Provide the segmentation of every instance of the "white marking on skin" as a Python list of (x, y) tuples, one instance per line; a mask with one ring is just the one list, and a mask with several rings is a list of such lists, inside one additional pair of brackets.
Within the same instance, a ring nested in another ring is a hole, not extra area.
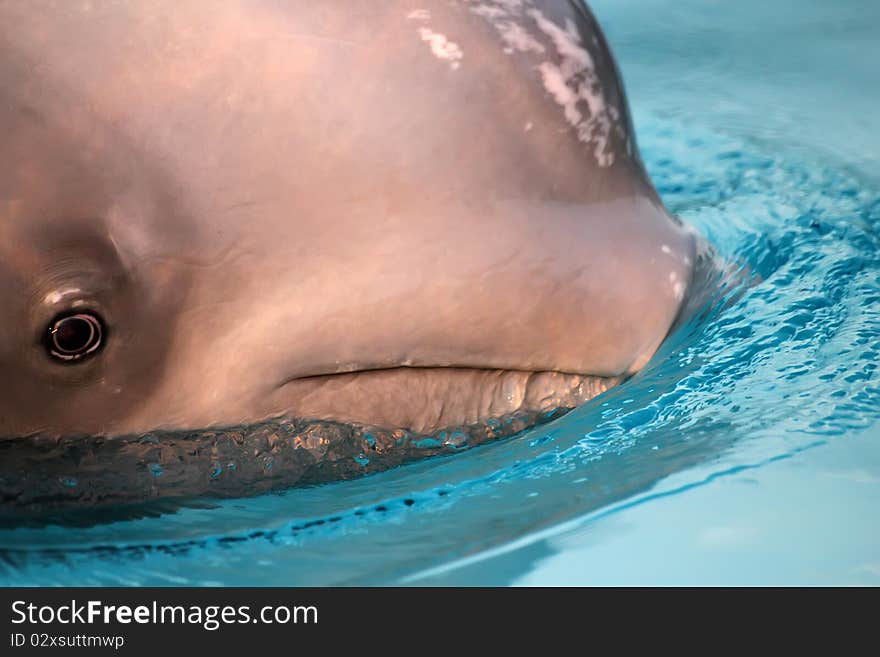
[[(609, 110), (596, 75), (592, 57), (582, 45), (575, 25), (567, 19), (565, 30), (548, 20), (539, 10), (533, 9), (528, 12), (543, 33), (549, 36), (562, 60), (559, 64), (544, 62), (539, 66), (546, 89), (563, 108), (566, 119), (576, 128), (579, 140), (594, 144), (594, 154), (600, 167), (611, 166), (614, 161), (614, 153), (607, 150), (614, 115)], [(577, 107), (582, 101), (590, 111), (586, 119)], [(566, 94), (560, 94), (560, 83), (570, 91)]]
[(497, 19), (507, 16), (507, 10), (500, 7), (494, 7), (483, 5), (473, 7), (469, 10), (475, 14), (490, 19)]
[(503, 40), (507, 46), (505, 50), (525, 52), (533, 52), (541, 54), (545, 52), (544, 46), (533, 37), (517, 23), (506, 21), (500, 21), (495, 26)]
[(429, 44), (432, 54), (442, 60), (450, 62), (450, 68), (454, 70), (460, 67), (460, 62), (463, 57), (463, 52), (457, 44), (449, 40), (445, 35), (434, 32), (428, 28), (424, 27), (419, 28), (419, 34), (422, 40)]
[(526, 123), (524, 127), (524, 132), (529, 132), (533, 127), (533, 123), (530, 121)]
[(409, 20), (430, 20), (431, 16), (430, 11), (426, 9), (419, 9), (411, 11), (406, 18)]
[[(499, 34), (503, 43), (503, 50), (507, 55), (519, 52), (536, 56), (555, 51), (555, 58), (539, 62), (537, 66), (545, 90), (562, 109), (565, 119), (576, 131), (578, 140), (593, 146), (593, 153), (600, 167), (608, 167), (614, 163), (614, 153), (609, 148), (612, 128), (624, 136), (619, 122), (620, 113), (617, 107), (607, 103), (595, 69), (594, 60), (587, 49), (575, 24), (568, 18), (564, 27), (557, 25), (536, 8), (533, 0), (468, 0), (471, 4), (470, 11), (488, 20)], [(598, 48), (598, 40), (593, 35), (592, 46)], [(632, 154), (632, 145), (627, 141), (627, 153)]]
[[(670, 246), (665, 244), (661, 245), (661, 251), (665, 254), (671, 257), (676, 258)], [(691, 258), (686, 255), (682, 255), (680, 259), (682, 263), (689, 267), (692, 263)]]
[(679, 301), (683, 299), (684, 293), (684, 285), (678, 278), (678, 274), (675, 272), (670, 272), (669, 276), (669, 280), (672, 285), (672, 289), (674, 297)]
[(565, 116), (568, 122), (577, 127), (582, 119), (582, 114), (577, 108), (578, 97), (572, 89), (567, 85), (565, 76), (557, 66), (549, 62), (544, 62), (539, 67), (543, 80), (544, 87), (551, 95), (557, 103), (563, 107)]
[[(535, 21), (540, 29), (551, 38), (558, 52), (563, 58), (576, 65), (578, 69), (593, 69), (594, 67), (592, 59), (588, 52), (580, 45), (580, 39), (575, 26), (568, 18), (566, 22), (566, 29), (564, 30), (549, 20), (537, 9), (533, 9), (527, 12)], [(563, 64), (569, 63), (564, 60)]]
[(465, 0), (472, 3), (478, 3), (478, 6), (470, 9), (476, 14), (491, 17), (521, 13), (525, 3), (530, 3), (532, 0), (488, 0), (490, 4), (481, 3), (481, 0)]

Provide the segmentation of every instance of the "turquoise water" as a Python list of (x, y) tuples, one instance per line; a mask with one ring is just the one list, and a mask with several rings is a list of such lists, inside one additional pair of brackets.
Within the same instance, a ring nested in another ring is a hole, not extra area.
[(728, 272), (706, 286), (716, 292), (671, 337), (646, 369), (628, 382), (556, 421), (500, 443), (355, 481), (185, 509), (155, 509), (145, 517), (82, 527), (0, 528), (0, 582), (7, 584), (716, 584), (880, 584), (880, 374), (880, 72), (880, 4), (873, 2), (654, 0), (597, 0), (591, 3), (618, 57), (628, 89), (645, 163), (666, 204), (712, 244)]

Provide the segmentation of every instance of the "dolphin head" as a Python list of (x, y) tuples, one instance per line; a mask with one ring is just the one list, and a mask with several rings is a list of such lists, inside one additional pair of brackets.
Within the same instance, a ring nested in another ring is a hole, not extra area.
[(663, 208), (640, 163), (620, 80), (598, 27), (581, 5), (567, 2), (420, 3), (431, 8), (416, 12), (405, 1), (353, 6), (349, 3), (221, 4), (170, 2), (161, 13), (136, 3), (46, 4), (43, 11), (3, 5), (0, 121), (7, 165), (0, 181), (0, 447), (4, 452), (3, 493), (9, 500), (125, 499), (164, 494), (245, 493), (276, 485), (363, 474), (412, 458), (507, 435), (589, 399), (645, 366), (670, 329), (690, 284), (695, 240)]

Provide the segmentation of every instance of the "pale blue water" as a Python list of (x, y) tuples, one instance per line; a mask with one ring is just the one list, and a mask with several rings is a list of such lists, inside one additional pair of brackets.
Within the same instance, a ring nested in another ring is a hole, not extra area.
[(85, 528), (0, 529), (0, 582), (7, 584), (746, 584), (880, 584), (880, 374), (880, 2), (867, 1), (763, 0), (732, 3), (706, 0), (593, 0), (592, 4), (620, 61), (645, 162), (668, 207), (697, 229), (750, 283), (726, 284), (692, 321), (678, 329), (644, 373), (559, 420), (499, 444), (354, 481)]

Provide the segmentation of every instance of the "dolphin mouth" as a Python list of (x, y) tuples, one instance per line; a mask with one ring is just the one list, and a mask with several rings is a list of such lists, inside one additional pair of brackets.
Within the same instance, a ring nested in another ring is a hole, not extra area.
[[(301, 398), (317, 403), (323, 395), (344, 389), (361, 394), (365, 391), (352, 382), (375, 384), (390, 376), (446, 374), (449, 383), (462, 376), (523, 377), (534, 385), (521, 396), (524, 402), (515, 408), (486, 405), (482, 411), (498, 413), (471, 421), (443, 423), (442, 413), (420, 427), (393, 428), (377, 423), (283, 412), (263, 421), (198, 429), (162, 429), (121, 436), (74, 435), (62, 436), (40, 434), (0, 439), (0, 524), (57, 519), (67, 523), (69, 513), (93, 513), (100, 509), (137, 509), (164, 499), (170, 503), (195, 503), (200, 499), (246, 497), (298, 486), (309, 486), (362, 477), (420, 459), (451, 454), (512, 436), (558, 418), (625, 380), (627, 376), (593, 376), (552, 371), (543, 372), (442, 367), (392, 367), (304, 377), (285, 381), (278, 388), (307, 387), (312, 393)], [(714, 298), (721, 278), (731, 275), (707, 252), (698, 254), (692, 285), (666, 337), (684, 324)], [(557, 379), (556, 394), (540, 395), (542, 385)]]
[[(511, 436), (556, 418), (620, 382), (618, 377), (589, 377), (551, 372), (542, 373), (514, 372), (508, 376), (524, 376), (533, 383), (560, 378), (581, 383), (559, 396), (521, 404), (514, 410), (483, 419), (420, 428), (389, 428), (370, 423), (285, 415), (249, 424), (189, 430), (174, 429), (111, 437), (90, 435), (53, 436), (41, 434), (0, 440), (0, 519), (32, 518), (70, 509), (135, 505), (159, 499), (217, 498), (246, 497), (290, 487), (313, 485), (362, 477), (419, 459), (451, 454)], [(315, 377), (323, 390), (336, 390), (354, 377), (387, 383), (387, 378), (414, 373), (405, 367)], [(503, 379), (505, 372), (471, 370), (467, 368), (418, 368), (417, 375), (437, 375), (420, 370), (451, 369), (450, 377), (485, 376)], [(442, 422), (442, 413), (434, 421)]]
[[(504, 369), (489, 367), (405, 364), (383, 367), (355, 368), (339, 372), (298, 377), (284, 381), (268, 399), (270, 407), (296, 410), (292, 413), (281, 412), (276, 414), (403, 430), (427, 436), (464, 427), (469, 429), (519, 414), (538, 414), (559, 408), (574, 408), (620, 382), (623, 376), (600, 376), (551, 370)], [(265, 416), (274, 415), (269, 409)]]

